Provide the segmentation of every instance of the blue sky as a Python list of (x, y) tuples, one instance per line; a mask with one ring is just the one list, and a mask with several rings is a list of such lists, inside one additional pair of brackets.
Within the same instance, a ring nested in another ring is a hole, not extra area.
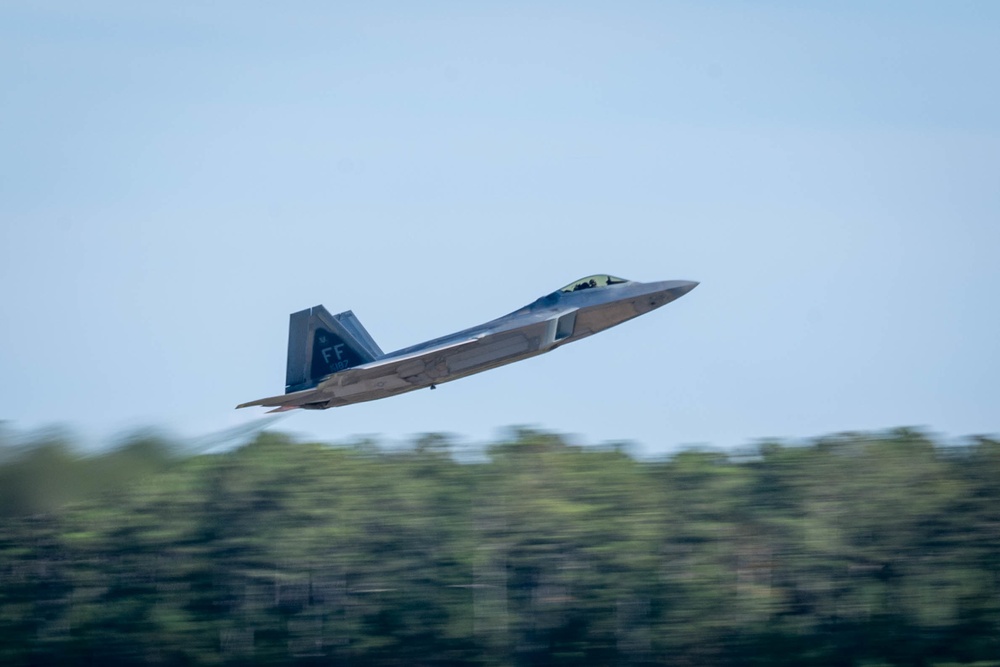
[(384, 349), (394, 349), (500, 316), (580, 276), (606, 272), (639, 280), (694, 279), (702, 286), (664, 309), (548, 355), (421, 392), (370, 404), (288, 417), (278, 427), (336, 442), (372, 433), (394, 441), (435, 430), (482, 442), (509, 425), (530, 425), (576, 434), (581, 442), (632, 440), (642, 453), (660, 453), (694, 442), (729, 447), (765, 437), (796, 438), (840, 431), (920, 424), (950, 437), (998, 431), (1000, 244), (1000, 4), (988, 2), (285, 3), (13, 2), (0, 5), (0, 279), (4, 294), (0, 347), (0, 418), (18, 430), (59, 423), (95, 438), (150, 424), (192, 435), (242, 425), (260, 416), (232, 407), (283, 390), (288, 313), (322, 302), (332, 313), (352, 308)]

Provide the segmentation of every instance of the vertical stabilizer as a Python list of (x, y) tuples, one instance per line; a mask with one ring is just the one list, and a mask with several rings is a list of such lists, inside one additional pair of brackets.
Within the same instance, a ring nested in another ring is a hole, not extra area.
[(321, 305), (290, 314), (286, 382), (286, 393), (315, 387), (321, 380), (333, 373), (373, 361), (382, 356), (381, 350), (351, 311), (333, 316)]

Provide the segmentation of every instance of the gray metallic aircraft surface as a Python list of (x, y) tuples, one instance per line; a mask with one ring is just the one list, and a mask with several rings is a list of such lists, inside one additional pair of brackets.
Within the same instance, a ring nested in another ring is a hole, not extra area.
[(286, 379), (286, 393), (241, 404), (236, 407), (262, 406), (275, 408), (272, 412), (296, 409), (323, 409), (373, 400), (436, 385), (553, 350), (560, 346), (586, 337), (665, 305), (691, 291), (699, 283), (690, 281), (635, 282), (608, 275), (597, 275), (578, 280), (520, 309), (490, 322), (387, 354), (383, 353), (351, 310), (333, 316), (321, 305), (291, 314)]

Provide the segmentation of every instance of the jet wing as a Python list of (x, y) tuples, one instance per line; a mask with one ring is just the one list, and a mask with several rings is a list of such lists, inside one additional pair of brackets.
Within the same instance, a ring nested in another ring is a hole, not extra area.
[(485, 336), (480, 335), (399, 356), (385, 358), (338, 372), (328, 377), (314, 388), (251, 401), (237, 406), (241, 408), (255, 406), (274, 407), (281, 411), (304, 407), (330, 407), (379, 398), (429, 384), (449, 373), (448, 361), (460, 352), (476, 346)]

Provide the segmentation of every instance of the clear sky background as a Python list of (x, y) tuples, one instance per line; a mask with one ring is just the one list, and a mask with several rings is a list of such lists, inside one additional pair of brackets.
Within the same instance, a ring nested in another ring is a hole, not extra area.
[(148, 424), (194, 435), (246, 424), (261, 412), (232, 410), (237, 403), (283, 391), (288, 313), (322, 302), (331, 312), (353, 309), (385, 351), (497, 317), (586, 274), (610, 273), (638, 280), (694, 279), (702, 285), (661, 310), (550, 354), (441, 386), (374, 403), (290, 416), (277, 427), (337, 442), (372, 433), (394, 441), (437, 430), (482, 442), (509, 425), (531, 425), (578, 435), (580, 442), (631, 440), (646, 454), (694, 443), (731, 447), (764, 437), (795, 437), (918, 424), (949, 437), (1000, 431), (1000, 2), (649, 2), (481, 3), (49, 2), (0, 3), (0, 418), (19, 431), (60, 423), (96, 439)]

